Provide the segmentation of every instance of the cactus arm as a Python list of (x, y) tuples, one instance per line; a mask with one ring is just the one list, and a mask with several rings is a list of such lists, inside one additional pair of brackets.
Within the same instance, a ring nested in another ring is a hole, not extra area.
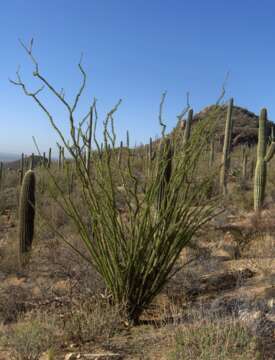
[(275, 142), (272, 142), (271, 145), (270, 145), (264, 160), (267, 162), (269, 162), (273, 157), (275, 153)]

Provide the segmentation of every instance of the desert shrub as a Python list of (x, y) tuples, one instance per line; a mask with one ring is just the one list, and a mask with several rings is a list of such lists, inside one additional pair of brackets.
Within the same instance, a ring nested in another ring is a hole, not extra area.
[(14, 210), (17, 206), (18, 201), (17, 200), (17, 195), (16, 188), (11, 187), (9, 188), (8, 188), (0, 190), (0, 216), (6, 209)]
[(28, 319), (24, 319), (13, 325), (5, 329), (4, 333), (0, 333), (0, 341), (1, 345), (7, 348), (11, 355), (12, 359), (17, 360), (38, 360), (43, 352), (44, 352), (55, 346), (57, 332), (57, 328), (52, 317), (48, 318), (46, 314), (40, 315), (36, 314)]
[[(96, 270), (102, 277), (113, 298), (115, 303), (126, 304), (129, 320), (137, 322), (142, 312), (160, 292), (166, 283), (178, 270), (176, 263), (182, 250), (202, 226), (214, 216), (216, 209), (216, 198), (209, 198), (209, 183), (213, 178), (212, 171), (202, 174), (199, 167), (203, 155), (212, 137), (218, 108), (214, 106), (210, 115), (202, 122), (197, 122), (193, 128), (191, 138), (184, 145), (181, 137), (174, 140), (165, 135), (165, 125), (162, 119), (162, 112), (165, 96), (161, 99), (159, 119), (162, 130), (162, 136), (158, 143), (158, 153), (154, 161), (146, 156), (140, 164), (139, 172), (135, 170), (135, 157), (129, 145), (129, 133), (127, 137), (123, 160), (118, 155), (114, 119), (115, 114), (121, 102), (120, 100), (108, 114), (103, 122), (103, 143), (101, 147), (97, 141), (96, 126), (99, 119), (95, 100), (86, 115), (80, 121), (76, 119), (75, 112), (86, 83), (86, 74), (80, 62), (79, 67), (82, 78), (81, 86), (72, 103), (63, 97), (40, 73), (39, 66), (33, 55), (32, 44), (29, 49), (23, 44), (35, 67), (34, 75), (65, 106), (68, 116), (70, 138), (68, 142), (58, 126), (55, 117), (48, 111), (39, 98), (39, 92), (30, 93), (17, 71), (17, 80), (12, 83), (21, 87), (27, 96), (31, 96), (45, 113), (60, 139), (74, 166), (73, 170), (78, 183), (78, 197), (74, 197), (66, 186), (61, 185), (58, 177), (48, 169), (50, 180), (48, 187), (52, 196), (74, 224), (88, 252), (82, 255)], [(65, 242), (77, 252), (80, 253), (67, 238), (58, 232)], [(118, 188), (124, 189), (118, 205), (117, 198)], [(68, 186), (71, 168), (66, 170)]]
[(199, 321), (191, 324), (187, 324), (177, 329), (174, 336), (174, 349), (171, 354), (170, 358), (177, 360), (191, 360), (195, 359), (200, 360), (209, 360), (216, 359), (223, 360), (243, 359), (241, 360), (259, 359), (262, 357), (257, 357), (256, 348), (256, 340), (250, 333), (246, 327), (236, 320), (230, 319), (221, 321), (208, 319), (203, 321)]
[(25, 303), (29, 296), (29, 291), (21, 287), (15, 285), (11, 285), (6, 287), (0, 285), (0, 322), (6, 323), (15, 322), (25, 311)]
[(100, 339), (106, 341), (116, 334), (121, 330), (123, 323), (123, 309), (113, 306), (105, 299), (96, 298), (91, 301), (85, 300), (75, 302), (69, 312), (65, 315), (63, 329), (63, 338), (70, 342), (84, 343), (90, 341), (94, 341), (100, 337)]

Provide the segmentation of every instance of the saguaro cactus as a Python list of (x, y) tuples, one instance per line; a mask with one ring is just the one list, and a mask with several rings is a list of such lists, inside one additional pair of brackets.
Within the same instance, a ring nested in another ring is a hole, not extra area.
[(26, 256), (29, 252), (31, 250), (34, 232), (35, 205), (35, 175), (34, 171), (30, 170), (25, 173), (23, 180), (20, 196), (19, 215), (19, 260), (22, 267), (26, 261)]
[(266, 129), (267, 115), (267, 111), (264, 107), (261, 111), (259, 119), (258, 139), (257, 152), (257, 158), (255, 171), (254, 182), (254, 210), (257, 211), (261, 210), (264, 201), (266, 184), (267, 168), (267, 164), (272, 158), (275, 152), (275, 142), (274, 138), (271, 139), (271, 143), (267, 151), (267, 134)]
[(230, 161), (230, 153), (231, 141), (233, 125), (232, 118), (233, 102), (233, 98), (231, 98), (229, 102), (228, 107), (226, 121), (225, 128), (224, 141), (223, 148), (221, 165), (220, 180), (220, 187), (223, 194), (227, 194), (227, 177), (229, 169)]

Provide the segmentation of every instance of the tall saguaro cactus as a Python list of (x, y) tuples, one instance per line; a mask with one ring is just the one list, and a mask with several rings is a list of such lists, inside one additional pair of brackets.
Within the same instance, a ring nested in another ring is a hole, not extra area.
[(19, 215), (19, 259), (21, 266), (25, 265), (26, 260), (26, 256), (29, 252), (31, 250), (34, 232), (35, 205), (35, 175), (34, 171), (30, 170), (25, 173), (23, 180), (20, 196)]
[(275, 142), (274, 138), (271, 139), (271, 143), (267, 151), (267, 133), (266, 129), (267, 115), (267, 111), (264, 107), (261, 111), (259, 119), (258, 139), (257, 152), (257, 159), (255, 171), (254, 182), (254, 210), (257, 211), (261, 210), (264, 201), (266, 184), (267, 172), (267, 163), (271, 160), (274, 155), (275, 151)]
[(220, 180), (220, 188), (224, 196), (227, 192), (227, 177), (229, 169), (230, 161), (230, 153), (231, 141), (233, 125), (232, 118), (233, 102), (233, 98), (231, 98), (229, 102), (228, 107), (226, 121), (225, 128), (224, 141), (223, 148), (221, 165)]

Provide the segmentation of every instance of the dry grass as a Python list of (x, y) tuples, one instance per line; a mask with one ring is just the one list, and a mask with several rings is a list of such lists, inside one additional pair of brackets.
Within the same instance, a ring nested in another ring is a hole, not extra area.
[(201, 320), (191, 324), (182, 326), (177, 328), (174, 333), (173, 344), (174, 349), (170, 355), (170, 358), (176, 360), (191, 360), (195, 359), (200, 360), (242, 360), (261, 359), (260, 354), (256, 352), (257, 343), (256, 339), (252, 336), (246, 327), (239, 322), (233, 319), (228, 319), (225, 321), (207, 319), (209, 320)]
[(47, 316), (47, 314), (33, 314), (27, 319), (20, 319), (17, 323), (5, 328), (0, 334), (0, 344), (9, 349), (11, 359), (18, 360), (38, 360), (42, 354), (44, 352), (54, 348), (58, 339), (58, 329), (53, 318)]

